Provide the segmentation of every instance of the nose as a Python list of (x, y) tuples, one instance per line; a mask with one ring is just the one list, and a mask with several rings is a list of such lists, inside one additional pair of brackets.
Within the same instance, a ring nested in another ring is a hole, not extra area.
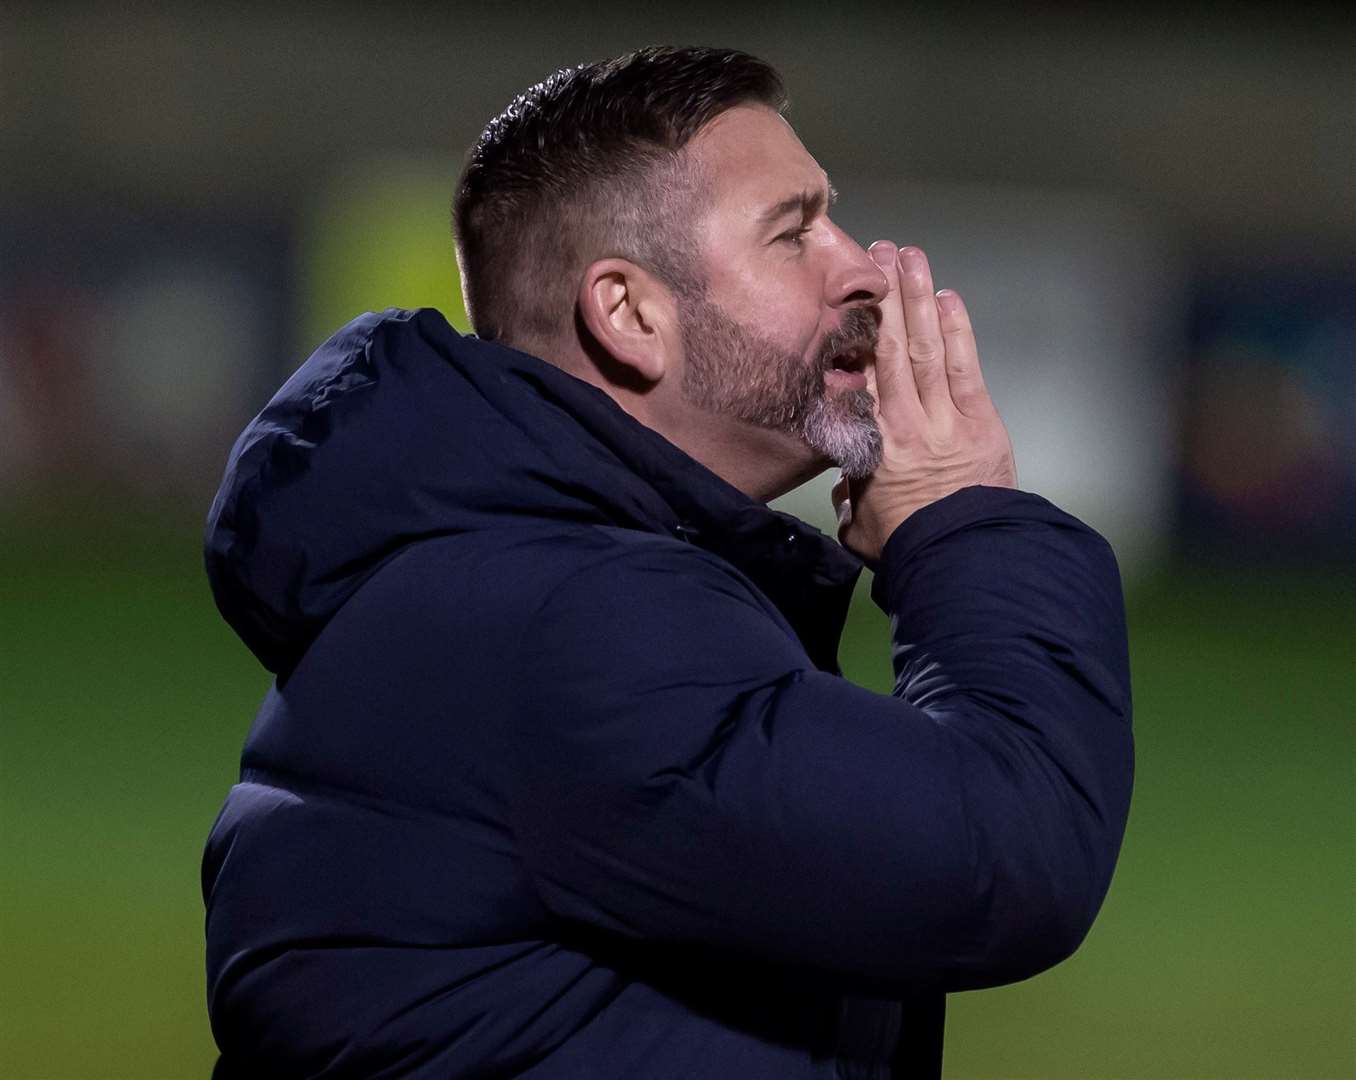
[(834, 237), (830, 247), (832, 262), (826, 280), (827, 301), (831, 307), (856, 307), (877, 305), (882, 302), (888, 292), (888, 286), (884, 275), (864, 249), (836, 225), (829, 222)]

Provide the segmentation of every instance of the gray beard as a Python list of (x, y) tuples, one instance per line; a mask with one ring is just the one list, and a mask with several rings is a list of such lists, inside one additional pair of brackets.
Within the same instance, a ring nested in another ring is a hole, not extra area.
[(849, 308), (839, 329), (827, 337), (811, 361), (789, 352), (729, 317), (719, 306), (706, 299), (687, 296), (679, 298), (686, 363), (683, 387), (687, 399), (698, 407), (735, 418), (766, 429), (792, 434), (834, 463), (848, 476), (856, 479), (873, 473), (882, 459), (882, 440), (875, 416), (875, 401), (866, 389), (851, 390), (835, 395), (828, 394), (824, 378), (832, 357), (852, 344), (865, 344), (874, 349), (877, 333), (875, 318), (865, 308)]

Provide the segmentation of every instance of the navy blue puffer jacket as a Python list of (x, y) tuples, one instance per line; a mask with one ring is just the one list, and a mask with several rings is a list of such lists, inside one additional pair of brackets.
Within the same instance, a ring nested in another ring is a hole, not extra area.
[(837, 640), (860, 564), (824, 535), (745, 497), (587, 385), (532, 357), (455, 333), (435, 310), (364, 315), (318, 349), (239, 438), (209, 519), (206, 564), (220, 611), (275, 677), (204, 855), (209, 1006), (223, 1077), (829, 1078), (938, 1076), (944, 993), (1023, 979), (1069, 956), (1086, 934), (1109, 884), (1127, 813), (1131, 780), (1129, 682), (1119, 577), (1108, 545), (1079, 522), (1032, 494), (967, 488), (914, 514), (888, 541), (873, 594), (892, 619), (896, 692), (880, 696), (845, 681), (836, 668)]

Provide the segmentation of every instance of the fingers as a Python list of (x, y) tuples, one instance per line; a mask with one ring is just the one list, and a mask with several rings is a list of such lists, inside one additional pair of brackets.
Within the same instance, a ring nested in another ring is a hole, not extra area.
[(944, 289), (936, 293), (936, 306), (944, 342), (945, 374), (950, 398), (962, 414), (974, 417), (992, 414), (994, 409), (983, 379), (973, 329), (966, 309), (960, 296), (952, 290)]
[(908, 355), (908, 339), (903, 308), (900, 301), (900, 280), (897, 247), (890, 241), (878, 241), (871, 246), (869, 253), (886, 279), (888, 291), (879, 306), (881, 319), (874, 364), (868, 371), (868, 381), (885, 425), (917, 424), (921, 410)]
[(940, 415), (953, 408), (947, 383), (945, 364), (945, 346), (930, 267), (924, 253), (918, 247), (903, 247), (899, 253), (899, 279), (907, 338), (907, 349), (914, 383), (924, 410), (930, 415)]
[(877, 241), (869, 252), (885, 277), (889, 291), (880, 304), (881, 320), (875, 367), (867, 372), (883, 421), (888, 424), (917, 424), (920, 409), (930, 417), (941, 418), (956, 411), (974, 417), (993, 415), (995, 411), (984, 382), (973, 331), (964, 303), (952, 289), (935, 292), (927, 256), (917, 247), (896, 248), (891, 242)]

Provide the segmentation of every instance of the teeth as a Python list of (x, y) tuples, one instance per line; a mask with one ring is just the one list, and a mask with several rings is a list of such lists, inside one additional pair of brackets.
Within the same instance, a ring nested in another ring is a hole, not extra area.
[(830, 369), (858, 372), (864, 371), (871, 356), (871, 348), (863, 346), (855, 346), (833, 355), (830, 359), (829, 365)]

